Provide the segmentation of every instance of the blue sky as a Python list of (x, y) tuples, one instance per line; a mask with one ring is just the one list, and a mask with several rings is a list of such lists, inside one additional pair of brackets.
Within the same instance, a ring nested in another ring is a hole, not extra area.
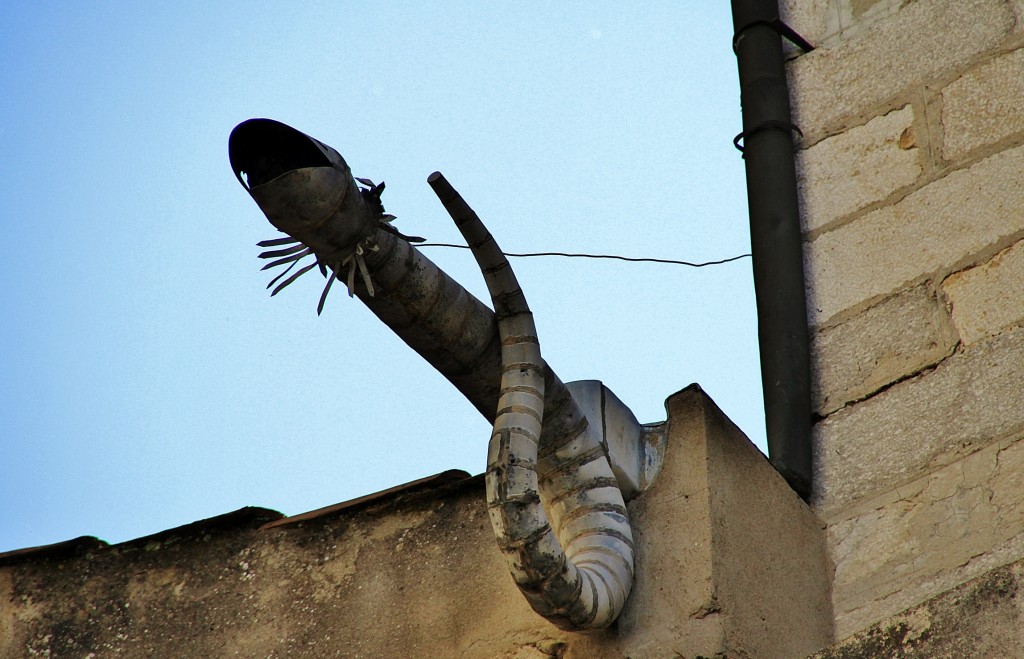
[[(335, 288), (321, 318), (315, 311), (323, 280), (309, 274), (271, 300), (255, 243), (276, 233), (232, 175), (227, 160), (227, 134), (249, 117), (273, 117), (316, 137), (344, 154), (356, 175), (388, 182), (384, 202), (401, 230), (441, 243), (461, 240), (424, 179), (439, 169), (473, 206), (506, 251), (592, 252), (703, 261), (749, 252), (742, 160), (730, 142), (741, 126), (728, 3), (652, 2), (640, 9), (620, 3), (387, 3), (219, 3), (33, 3), (5, 9), (0, 38), (0, 236), (5, 244), (0, 304), (0, 551), (93, 535), (115, 543), (254, 504), (294, 515), (452, 468), (482, 472), (489, 426), (459, 394), (344, 290)], [(765, 446), (750, 260), (703, 268), (550, 258), (512, 261), (537, 319), (545, 357), (564, 380), (601, 379), (646, 423), (664, 420), (664, 398), (697, 381), (759, 446)], [(433, 248), (427, 254), (478, 297), (489, 299), (471, 256), (462, 250)]]

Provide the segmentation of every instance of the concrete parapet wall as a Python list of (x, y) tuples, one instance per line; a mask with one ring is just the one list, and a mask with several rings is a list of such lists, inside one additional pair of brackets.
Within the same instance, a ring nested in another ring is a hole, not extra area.
[(514, 585), (490, 531), (482, 478), (442, 478), (392, 493), (291, 518), (263, 509), (249, 509), (112, 547), (90, 538), (55, 547), (0, 555), (0, 653), (1, 657), (62, 656), (425, 657), (614, 658), (804, 656), (828, 645), (833, 638), (829, 586), (831, 578), (822, 524), (753, 446), (698, 387), (691, 387), (668, 400), (666, 464), (651, 489), (629, 503), (637, 550), (637, 581), (623, 614), (612, 629), (590, 634), (565, 633), (533, 613)]
[(833, 592), (837, 637), (847, 636), (988, 571), (1024, 557), (1024, 492), (1018, 455), (1024, 452), (1024, 100), (1024, 2), (1020, 0), (796, 0), (783, 4), (784, 14), (820, 48), (806, 55), (792, 50), (789, 67), (794, 113), (805, 137), (798, 160), (805, 238), (805, 265), (812, 344), (815, 482), (812, 505), (828, 525), (829, 547), (836, 571)]

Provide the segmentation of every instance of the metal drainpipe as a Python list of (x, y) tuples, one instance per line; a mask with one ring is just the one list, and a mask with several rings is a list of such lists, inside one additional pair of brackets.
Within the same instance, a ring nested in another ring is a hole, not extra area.
[(809, 356), (801, 230), (797, 192), (790, 103), (780, 35), (784, 35), (808, 50), (809, 46), (779, 21), (777, 0), (732, 0), (735, 51), (738, 59), (743, 123), (742, 139), (746, 173), (761, 365), (769, 460), (801, 498), (810, 496), (812, 481), (811, 413)]

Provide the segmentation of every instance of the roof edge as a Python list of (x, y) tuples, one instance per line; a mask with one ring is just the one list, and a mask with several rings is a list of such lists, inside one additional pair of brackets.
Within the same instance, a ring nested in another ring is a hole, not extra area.
[(473, 478), (467, 471), (452, 469), (443, 472), (339, 503), (292, 516), (284, 517), (269, 522), (260, 527), (261, 531), (300, 523), (358, 509), (394, 498), (436, 490), (444, 486)]

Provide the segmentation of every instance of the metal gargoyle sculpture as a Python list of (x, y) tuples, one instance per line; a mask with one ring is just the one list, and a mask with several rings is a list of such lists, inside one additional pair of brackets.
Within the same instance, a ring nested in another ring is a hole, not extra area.
[(474, 212), (439, 172), (427, 179), (468, 242), (484, 275), (494, 308), (493, 312), (409, 244), (413, 239), (393, 228), (379, 198), (384, 186), (354, 177), (339, 152), (281, 123), (266, 119), (253, 119), (236, 126), (228, 142), (232, 170), (273, 225), (288, 236), (260, 243), (273, 249), (260, 255), (274, 260), (267, 265), (295, 267), (304, 257), (313, 259), (276, 287), (275, 293), (317, 265), (328, 281), (320, 300), (320, 310), (335, 278), (341, 281), (408, 344), (450, 380), (494, 426), (488, 448), (486, 483), (488, 511), (497, 540), (515, 581), (534, 610), (563, 629), (584, 630), (609, 626), (623, 609), (633, 583), (634, 545), (625, 502), (649, 484), (659, 465), (646, 449), (641, 426), (629, 410), (599, 381), (564, 384), (542, 359), (532, 315), (507, 259)]

